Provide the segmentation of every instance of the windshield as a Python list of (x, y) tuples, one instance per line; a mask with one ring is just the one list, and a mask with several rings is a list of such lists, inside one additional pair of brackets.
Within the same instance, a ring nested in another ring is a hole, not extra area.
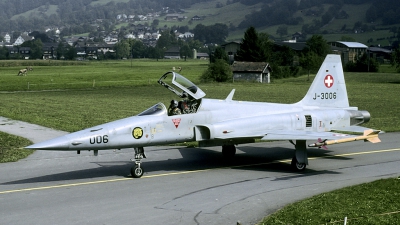
[(166, 114), (166, 108), (164, 104), (162, 103), (156, 103), (158, 104), (154, 105), (153, 106), (138, 114), (137, 116), (154, 115), (159, 115)]
[(195, 99), (199, 99), (203, 98), (206, 94), (192, 82), (181, 75), (177, 73), (173, 72), (168, 72), (162, 76), (159, 80), (158, 83), (159, 83), (182, 98), (189, 97), (186, 95), (189, 95)]

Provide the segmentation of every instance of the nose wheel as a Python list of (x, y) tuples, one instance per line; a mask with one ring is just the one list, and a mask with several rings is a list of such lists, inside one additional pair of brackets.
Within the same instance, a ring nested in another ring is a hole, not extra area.
[(135, 150), (135, 158), (130, 160), (135, 162), (135, 164), (131, 169), (131, 171), (130, 171), (133, 178), (141, 178), (144, 173), (144, 171), (142, 167), (141, 166), (141, 160), (146, 157), (144, 153), (144, 148), (142, 147), (138, 147), (140, 148), (134, 148)]
[(140, 164), (137, 164), (131, 168), (131, 174), (133, 178), (138, 178), (142, 177), (142, 176), (144, 172), (142, 168), (141, 169)]

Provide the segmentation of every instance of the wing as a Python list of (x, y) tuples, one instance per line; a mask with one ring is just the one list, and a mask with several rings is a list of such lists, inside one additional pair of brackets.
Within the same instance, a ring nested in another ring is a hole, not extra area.
[[(222, 139), (245, 138), (261, 138), (261, 140), (315, 140), (319, 138), (329, 140), (337, 140), (352, 137), (356, 137), (357, 135), (346, 134), (334, 132), (316, 132), (312, 131), (292, 130), (269, 130), (254, 132), (255, 131), (250, 132), (242, 131), (240, 132), (227, 130), (224, 134), (214, 137), (217, 139)], [(338, 131), (354, 132), (361, 133), (367, 130), (371, 130), (368, 128), (357, 126), (353, 126), (351, 127), (345, 127), (338, 129), (334, 129)]]
[(320, 132), (304, 131), (300, 131), (293, 130), (289, 131), (270, 131), (260, 140), (315, 140), (319, 138), (324, 139), (332, 140), (336, 140), (349, 137), (353, 137), (354, 135), (345, 134), (332, 132)]

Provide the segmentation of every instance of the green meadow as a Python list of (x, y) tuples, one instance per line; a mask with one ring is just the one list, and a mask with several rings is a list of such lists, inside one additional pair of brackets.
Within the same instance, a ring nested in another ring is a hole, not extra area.
[[(183, 68), (180, 73), (197, 84), (207, 94), (207, 98), (224, 99), (232, 89), (236, 89), (234, 100), (287, 103), (293, 103), (301, 100), (307, 91), (313, 78), (307, 81), (307, 76), (302, 76), (295, 78), (272, 80), (272, 84), (246, 83), (241, 82), (215, 83), (199, 83), (199, 77), (207, 69), (208, 61), (196, 60), (146, 60), (130, 60), (95, 62), (87, 61), (73, 64), (69, 62), (45, 61), (35, 66), (36, 61), (23, 62), (27, 65), (9, 66), (0, 61), (0, 115), (11, 118), (38, 124), (56, 129), (72, 132), (139, 113), (154, 104), (161, 101), (167, 104), (171, 99), (178, 97), (158, 84), (157, 80), (166, 72), (178, 67)], [(392, 103), (399, 102), (398, 89), (400, 82), (400, 73), (391, 73), (395, 70), (388, 66), (382, 66), (383, 73), (345, 73), (346, 82), (350, 105), (356, 106), (361, 110), (370, 111), (372, 119), (366, 126), (390, 132), (400, 130), (400, 105)], [(29, 71), (27, 76), (17, 76), (18, 70), (32, 64), (34, 71)]]
[[(193, 81), (207, 94), (207, 98), (224, 99), (232, 89), (236, 89), (234, 100), (288, 103), (293, 103), (301, 100), (309, 88), (314, 76), (308, 81), (306, 75), (295, 78), (272, 80), (272, 84), (264, 84), (244, 82), (212, 83), (199, 83), (199, 76), (207, 69), (208, 61), (192, 60), (130, 60), (95, 62), (90, 61), (78, 62), (43, 61), (0, 61), (0, 116), (20, 120), (70, 132), (108, 122), (137, 114), (158, 102), (168, 103), (171, 99), (178, 97), (156, 82), (166, 72), (178, 67), (182, 67), (181, 74)], [(400, 192), (400, 179), (389, 179), (363, 185), (352, 187), (321, 195), (293, 204), (266, 218), (261, 224), (343, 224), (343, 217), (348, 215), (352, 224), (399, 224), (400, 218), (398, 213), (386, 214), (399, 209), (398, 201), (393, 201)], [(399, 93), (400, 81), (400, 73), (394, 73), (394, 68), (383, 64), (380, 73), (345, 73), (346, 83), (350, 105), (369, 111), (372, 119), (365, 126), (390, 132), (400, 131), (400, 97)], [(30, 142), (29, 141), (0, 132), (0, 162), (17, 160), (31, 153), (20, 150)], [(27, 66), (33, 66), (34, 70), (29, 72), (27, 76), (17, 76), (18, 71)], [(356, 202), (366, 202), (370, 209), (361, 208)], [(334, 201), (335, 207), (331, 206)]]

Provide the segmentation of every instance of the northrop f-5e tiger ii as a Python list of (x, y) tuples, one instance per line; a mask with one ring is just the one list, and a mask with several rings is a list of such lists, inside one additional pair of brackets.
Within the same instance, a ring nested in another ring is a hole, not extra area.
[[(240, 101), (233, 100), (234, 88), (224, 100), (204, 98), (206, 94), (197, 86), (180, 74), (173, 72), (166, 72), (157, 82), (179, 96), (182, 100), (178, 101), (173, 100), (168, 108), (162, 103), (157, 103), (138, 115), (100, 125), (46, 141), (28, 146), (27, 149), (72, 151), (93, 150), (96, 156), (99, 150), (130, 148), (134, 149), (134, 165), (131, 170), (132, 177), (138, 178), (143, 175), (142, 159), (146, 157), (144, 147), (192, 141), (197, 141), (199, 147), (222, 146), (222, 155), (229, 157), (235, 156), (236, 150), (235, 144), (253, 143), (255, 139), (268, 140), (287, 140), (295, 145), (295, 153), (292, 160), (292, 167), (299, 171), (303, 171), (308, 163), (307, 147), (326, 148), (326, 145), (359, 140), (369, 141), (373, 143), (381, 142), (378, 136), (379, 130), (365, 128), (358, 125), (370, 121), (370, 114), (366, 111), (361, 111), (356, 107), (349, 106), (341, 59), (339, 55), (327, 55), (308, 91), (304, 98), (299, 102), (292, 104)], [(347, 132), (363, 133), (360, 136), (345, 134)], [(307, 145), (306, 141), (313, 141)]]

